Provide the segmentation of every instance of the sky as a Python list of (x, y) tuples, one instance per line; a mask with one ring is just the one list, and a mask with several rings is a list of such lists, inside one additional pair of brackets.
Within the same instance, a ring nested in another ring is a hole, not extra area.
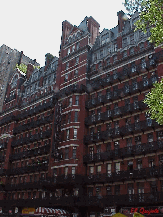
[(98, 1), (88, 0), (61, 0), (63, 1), (55, 0), (0, 0), (0, 6), (1, 10), (0, 15), (0, 47), (4, 44), (11, 48), (19, 51), (23, 51), (24, 55), (36, 60), (40, 65), (40, 66), (44, 66), (45, 62), (45, 54), (50, 53), (58, 58), (61, 41), (62, 27), (62, 23), (65, 19), (73, 25), (79, 26), (82, 20), (86, 17), (92, 16), (100, 25), (100, 32), (104, 29), (110, 29), (114, 27), (118, 24), (117, 12), (121, 10), (126, 11), (122, 3), (125, 0), (102, 0)]

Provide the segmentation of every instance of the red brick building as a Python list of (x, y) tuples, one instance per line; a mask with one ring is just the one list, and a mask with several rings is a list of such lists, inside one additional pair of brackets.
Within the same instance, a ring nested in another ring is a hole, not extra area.
[[(120, 211), (125, 214), (129, 213), (135, 208), (143, 207), (147, 210), (154, 208), (160, 210), (155, 215), (160, 214), (162, 209), (163, 195), (163, 169), (162, 165), (163, 157), (163, 146), (162, 142), (163, 134), (162, 127), (146, 115), (147, 108), (143, 101), (146, 95), (152, 87), (154, 82), (159, 80), (163, 72), (163, 53), (161, 47), (155, 47), (148, 42), (149, 29), (145, 35), (140, 31), (134, 32), (134, 23), (138, 16), (137, 12), (128, 20), (124, 20), (124, 14), (121, 10), (118, 14), (118, 25), (110, 30), (105, 29), (99, 34), (99, 23), (93, 17), (86, 17), (77, 28), (67, 21), (62, 22), (62, 34), (60, 54), (59, 58), (54, 57), (50, 54), (46, 55), (45, 67), (38, 70), (29, 64), (26, 76), (17, 70), (8, 85), (8, 89), (1, 116), (1, 165), (1, 183), (0, 202), (3, 213), (14, 212), (16, 206), (20, 214), (24, 208), (31, 208), (46, 207), (64, 209), (74, 216), (109, 216)], [(151, 210), (150, 215), (155, 214)]]

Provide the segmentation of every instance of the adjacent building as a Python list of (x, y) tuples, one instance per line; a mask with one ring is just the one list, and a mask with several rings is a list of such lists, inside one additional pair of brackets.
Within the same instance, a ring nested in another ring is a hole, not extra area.
[(0, 47), (0, 112), (2, 112), (2, 106), (3, 104), (6, 91), (7, 84), (10, 77), (13, 74), (16, 64), (20, 65), (22, 63), (26, 65), (29, 63), (31, 63), (36, 66), (40, 66), (39, 65), (36, 61), (37, 60), (33, 60), (23, 54), (23, 51), (20, 52), (15, 49), (12, 49), (4, 44)]
[(0, 174), (1, 182), (0, 203), (3, 213), (21, 213), (26, 208), (34, 208), (43, 207), (57, 209), (62, 209), (70, 213), (73, 217), (88, 216), (93, 217), (110, 216), (114, 213), (121, 212), (129, 216), (135, 210), (139, 211), (142, 206), (146, 211), (155, 210), (159, 212), (150, 211), (150, 215), (158, 215), (162, 212), (163, 190), (163, 133), (162, 128), (146, 114), (147, 108), (143, 101), (155, 82), (160, 80), (163, 73), (163, 52), (161, 47), (155, 47), (147, 41), (150, 34), (149, 29), (145, 35), (140, 31), (134, 32), (134, 23), (138, 18), (137, 12), (128, 20), (124, 19), (124, 11), (117, 12), (118, 24), (114, 29), (105, 29), (99, 34), (99, 23), (92, 17), (85, 17), (78, 27), (71, 24), (67, 21), (62, 22), (62, 32), (60, 54), (58, 58), (46, 53), (45, 66), (39, 69), (35, 68), (32, 64), (28, 64), (27, 75), (16, 69), (9, 81), (1, 114), (0, 131), (1, 148), (0, 163)]

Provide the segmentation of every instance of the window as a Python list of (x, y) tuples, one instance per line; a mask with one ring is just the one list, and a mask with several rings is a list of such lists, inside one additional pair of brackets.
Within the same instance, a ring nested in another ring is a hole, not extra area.
[(133, 101), (133, 105), (134, 109), (138, 109), (139, 108), (138, 101), (138, 96), (134, 96), (136, 97), (133, 97), (134, 103)]
[(101, 173), (101, 165), (98, 165), (97, 168), (97, 174)]
[(143, 76), (143, 86), (148, 86), (148, 80), (147, 76)]
[(132, 83), (133, 90), (137, 90), (138, 89), (138, 85), (137, 80), (133, 80)]
[(96, 147), (97, 151), (97, 158), (100, 159), (101, 155), (101, 145), (97, 145)]
[(103, 58), (103, 50), (100, 50), (100, 58)]
[(89, 150), (90, 159), (93, 160), (94, 151), (94, 147), (90, 147)]
[(108, 88), (106, 91), (106, 97), (108, 100), (111, 99), (111, 92)]
[(148, 143), (153, 142), (153, 135), (154, 134), (151, 133), (147, 134)]
[(73, 45), (72, 50), (73, 53), (75, 50), (75, 45)]
[(130, 44), (134, 44), (134, 35), (133, 33), (130, 37)]
[(142, 69), (146, 68), (146, 64), (145, 59), (144, 57), (141, 61), (141, 65)]
[(131, 71), (132, 73), (136, 72), (136, 67), (135, 62), (131, 64)]
[(69, 176), (68, 175), (68, 167), (65, 167), (65, 177)]
[(108, 195), (112, 195), (112, 187), (111, 186), (107, 186), (106, 189), (106, 194)]
[(163, 131), (159, 131), (158, 133), (157, 131), (157, 139), (159, 140), (163, 140)]
[(36, 192), (34, 190), (33, 195), (33, 199), (34, 199), (38, 198), (36, 196)]
[(117, 71), (113, 71), (113, 78), (115, 81), (118, 77), (118, 75)]
[(66, 131), (66, 139), (69, 140), (69, 138), (70, 130), (68, 128)]
[(123, 38), (122, 41), (122, 47), (128, 46), (127, 45), (127, 38)]
[(120, 193), (120, 185), (115, 185), (115, 195), (119, 195)]
[(71, 112), (69, 112), (68, 115), (68, 119), (67, 123), (70, 123), (71, 121)]
[(88, 195), (89, 197), (93, 196), (93, 187), (88, 187)]
[(77, 128), (74, 128), (74, 139), (77, 139)]
[(134, 55), (134, 48), (131, 48), (130, 51), (130, 55)]
[(77, 42), (76, 45), (76, 50), (80, 49), (79, 48), (79, 42)]
[(90, 166), (89, 169), (89, 175), (93, 175), (94, 173), (94, 166)]
[(69, 148), (65, 148), (65, 159), (69, 159)]
[(128, 161), (128, 170), (132, 171), (133, 169), (133, 161), (131, 160), (132, 161)]
[(128, 184), (128, 192), (129, 198), (129, 202), (132, 202), (134, 198), (133, 197), (134, 191), (133, 184)]
[(141, 52), (144, 48), (144, 43), (140, 43), (139, 48), (140, 46), (140, 50)]
[(65, 77), (64, 81), (67, 82), (68, 80), (68, 74), (66, 74)]
[(142, 159), (138, 159), (137, 162), (137, 169), (140, 170), (142, 169)]
[(80, 63), (79, 62), (79, 57), (76, 57), (75, 60), (76, 64)]
[(75, 169), (77, 168), (73, 167), (72, 168), (72, 176), (75, 176)]
[(79, 112), (75, 111), (74, 122), (78, 122), (78, 113)]
[(72, 158), (75, 159), (76, 159), (76, 154), (77, 148), (75, 147), (73, 147), (73, 151), (72, 156), (73, 154)]
[(66, 71), (69, 67), (69, 62), (67, 62), (66, 65)]
[(132, 149), (132, 138), (128, 138), (126, 139), (127, 145), (127, 151), (133, 150)]
[(144, 183), (140, 182), (142, 183), (137, 183), (138, 187), (137, 188), (138, 190), (139, 202), (144, 202)]
[(77, 77), (78, 75), (78, 69), (76, 69), (74, 73), (74, 77)]
[(155, 165), (155, 159), (153, 157), (149, 157), (148, 161), (149, 163), (149, 167), (154, 167)]
[(79, 105), (79, 96), (77, 96), (79, 95), (75, 96), (75, 105)]
[(126, 58), (127, 56), (127, 51), (124, 51), (123, 54), (123, 58)]
[(114, 64), (117, 60), (117, 56), (114, 56), (113, 58), (113, 62)]
[(110, 177), (111, 175), (111, 163), (108, 163), (107, 165), (107, 169), (106, 167), (107, 171), (105, 172), (107, 172), (107, 176)]
[(67, 53), (69, 56), (70, 52), (70, 48), (68, 48)]
[(100, 120), (101, 118), (101, 109), (97, 109), (97, 119)]
[(69, 100), (69, 106), (72, 106), (72, 97), (70, 97)]
[(118, 173), (120, 172), (120, 162), (116, 162), (115, 165), (115, 172)]

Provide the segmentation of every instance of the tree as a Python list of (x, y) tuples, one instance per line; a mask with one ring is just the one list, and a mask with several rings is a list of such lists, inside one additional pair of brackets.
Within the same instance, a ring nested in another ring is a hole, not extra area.
[(26, 74), (27, 72), (27, 66), (25, 64), (21, 63), (20, 65), (16, 64), (16, 68), (17, 68), (21, 71)]
[(144, 99), (144, 103), (146, 103), (149, 108), (150, 109), (146, 112), (149, 114), (150, 114), (151, 119), (156, 119), (156, 120), (161, 126), (163, 123), (163, 78), (160, 82), (156, 82), (154, 85), (154, 88), (151, 89), (151, 93), (150, 91), (146, 96), (145, 101)]
[(135, 31), (139, 29), (140, 29), (145, 33), (147, 33), (147, 30), (149, 27), (151, 35), (149, 38), (149, 41), (157, 46), (161, 44), (163, 41), (163, 0), (125, 0), (125, 3), (123, 3), (129, 13), (127, 13), (131, 16), (136, 10), (141, 13), (140, 14), (139, 20), (135, 23), (136, 27)]
[(140, 19), (135, 23), (136, 27), (135, 31), (136, 30), (140, 29), (145, 33), (146, 33), (148, 27), (150, 30), (151, 36), (149, 37), (149, 41), (153, 43), (157, 46), (161, 44), (162, 44), (163, 40), (163, 0), (143, 0), (141, 4), (141, 8)]
[(125, 0), (125, 4), (124, 2), (123, 4), (128, 12), (128, 14), (130, 17), (133, 13), (134, 14), (135, 11), (139, 11), (140, 13), (141, 9), (141, 4), (143, 0)]

